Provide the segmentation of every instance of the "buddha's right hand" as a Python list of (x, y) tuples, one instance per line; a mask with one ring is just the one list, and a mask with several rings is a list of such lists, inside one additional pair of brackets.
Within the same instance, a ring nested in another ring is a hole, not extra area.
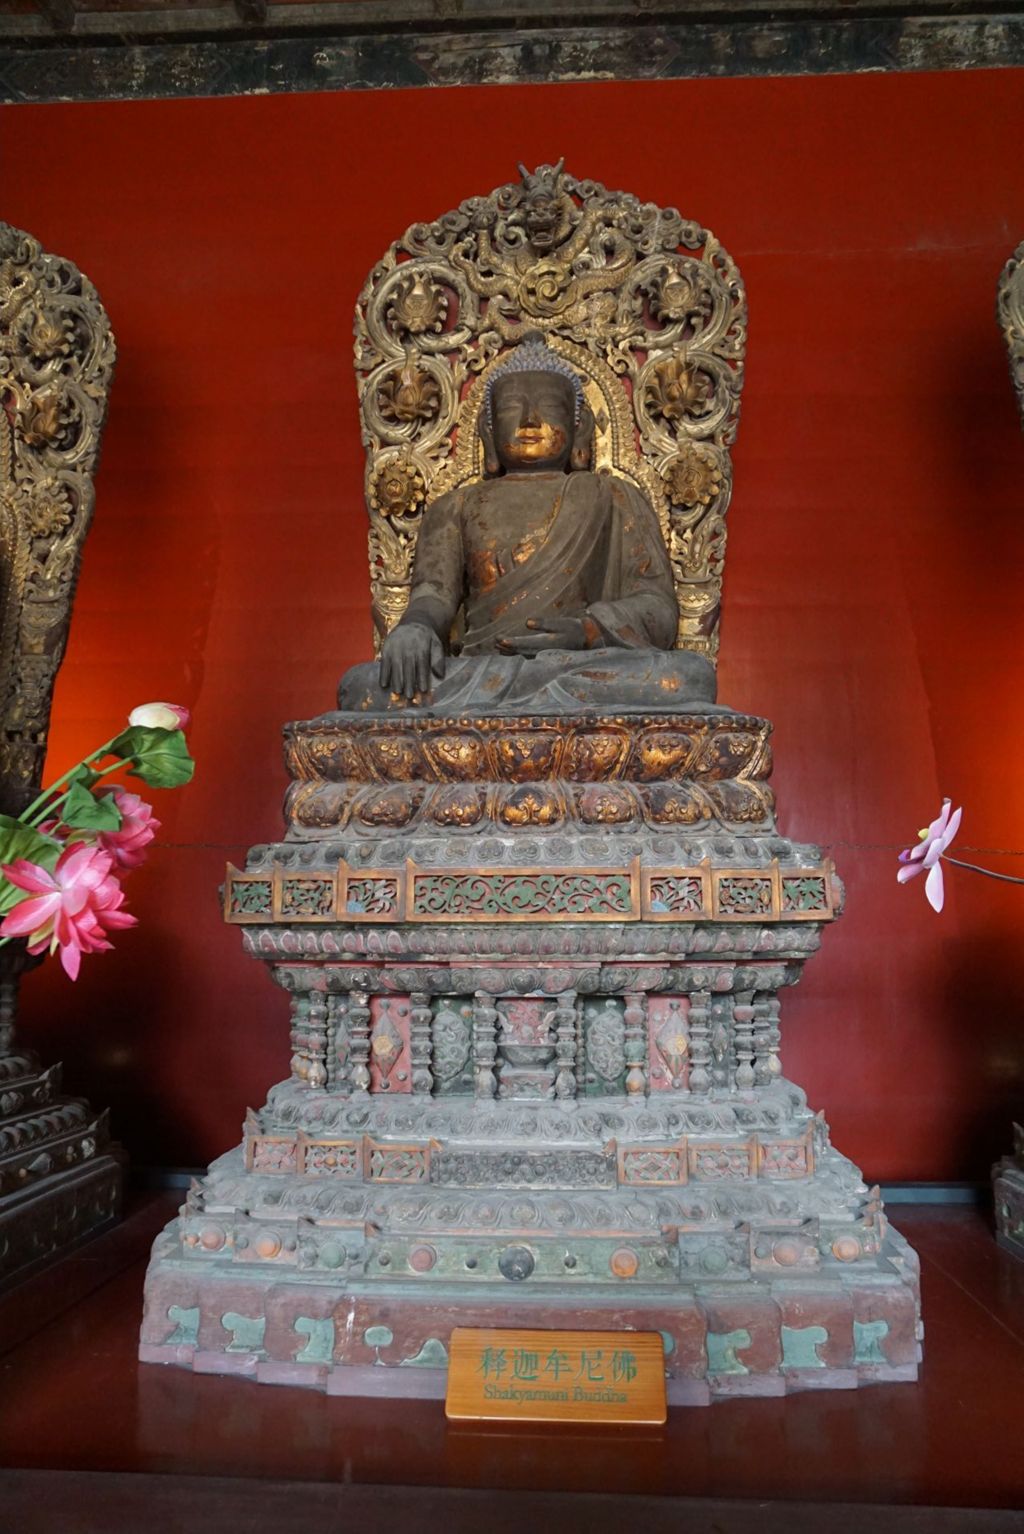
[(379, 678), (381, 687), (390, 691), (410, 702), (430, 690), (432, 678), (440, 679), (445, 674), (445, 651), (437, 635), (428, 625), (413, 622), (398, 624), (385, 639), (381, 652)]

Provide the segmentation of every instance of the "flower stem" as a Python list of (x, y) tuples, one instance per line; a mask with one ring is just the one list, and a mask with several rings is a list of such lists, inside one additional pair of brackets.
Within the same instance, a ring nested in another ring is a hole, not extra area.
[(1024, 878), (1007, 875), (952, 857), (947, 854), (942, 854), (943, 860), (962, 868), (977, 872), (991, 878), (1017, 884), (1024, 884)]
[(49, 803), (55, 791), (70, 780), (73, 775), (82, 766), (87, 766), (92, 762), (98, 761), (108, 754), (117, 737), (116, 735), (99, 748), (88, 755), (58, 778), (36, 798), (18, 818), (24, 824), (33, 824), (32, 816), (42, 807), (53, 808)]
[[(36, 826), (49, 817), (66, 801), (70, 790), (66, 790), (55, 799), (43, 795), (20, 817), (25, 824)], [(105, 768), (94, 771), (98, 780), (120, 770), (126, 763), (119, 757), (114, 763)], [(101, 751), (86, 759), (84, 765), (90, 760), (98, 760), (105, 752)], [(36, 805), (40, 805), (40, 799), (46, 799), (39, 810), (27, 820)], [(48, 796), (59, 786), (63, 779), (53, 784), (47, 792)], [(66, 773), (65, 778), (71, 775)]]

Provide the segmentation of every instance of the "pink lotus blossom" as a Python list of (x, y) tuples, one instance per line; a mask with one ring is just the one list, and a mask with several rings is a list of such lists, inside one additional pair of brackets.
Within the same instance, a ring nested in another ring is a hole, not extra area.
[(162, 702), (152, 702), (135, 707), (129, 715), (129, 725), (153, 728), (186, 729), (190, 721), (190, 712), (186, 707)]
[(962, 808), (951, 810), (951, 800), (945, 797), (939, 816), (925, 829), (920, 832), (920, 841), (915, 847), (902, 851), (898, 857), (902, 865), (897, 874), (898, 881), (903, 884), (926, 869), (925, 894), (934, 911), (941, 912), (944, 901), (944, 885), (941, 858), (957, 833), (962, 819)]
[(113, 859), (109, 853), (93, 845), (74, 844), (59, 856), (53, 873), (25, 859), (17, 859), (0, 870), (11, 884), (26, 891), (31, 898), (19, 900), (0, 924), (0, 937), (28, 937), (28, 951), (33, 954), (60, 949), (61, 964), (72, 981), (78, 977), (81, 954), (111, 949), (105, 935), (109, 930), (131, 926), (137, 919), (121, 909), (125, 895), (112, 873)]
[(144, 850), (153, 839), (161, 823), (153, 814), (152, 807), (135, 794), (117, 788), (112, 795), (122, 817), (121, 826), (115, 831), (101, 832), (97, 837), (98, 846), (109, 854), (118, 868), (127, 871), (140, 866), (145, 859)]

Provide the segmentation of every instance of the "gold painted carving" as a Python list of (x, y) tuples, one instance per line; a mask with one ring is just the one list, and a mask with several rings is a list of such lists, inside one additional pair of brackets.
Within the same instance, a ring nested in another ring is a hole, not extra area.
[(731, 491), (730, 448), (736, 436), (746, 332), (746, 301), (738, 269), (711, 233), (679, 214), (545, 165), (434, 220), (412, 225), (373, 269), (357, 303), (355, 358), (365, 448), (372, 606), (377, 646), (405, 609), (420, 517), (426, 503), (483, 472), (476, 425), (488, 374), (526, 330), (541, 330), (551, 348), (578, 370), (597, 423), (593, 467), (631, 479), (646, 493), (658, 513), (672, 562), (680, 608), (677, 645), (716, 657), (727, 512)]
[(64, 655), (81, 550), (93, 511), (93, 480), (116, 352), (109, 322), (93, 287), (71, 262), (45, 252), (32, 236), (0, 222), (0, 810), (15, 814), (33, 798), (40, 784), (55, 676)]
[(540, 782), (560, 779), (581, 782), (621, 779), (648, 782), (670, 779), (767, 781), (771, 770), (770, 723), (758, 718), (727, 714), (713, 717), (681, 715), (593, 715), (562, 721), (556, 729), (528, 715), (438, 719), (427, 716), (393, 722), (371, 716), (341, 723), (316, 721), (287, 725), (285, 732), (286, 765), (293, 779), (390, 784), (401, 782)]
[(1012, 255), (1001, 273), (997, 297), (997, 316), (1008, 350), (1011, 378), (1015, 389), (1022, 420), (1024, 425), (1024, 241)]
[(356, 823), (362, 835), (419, 825), (471, 828), (490, 822), (511, 828), (552, 827), (577, 820), (588, 825), (646, 823), (656, 826), (690, 826), (717, 819), (727, 824), (772, 827), (774, 799), (767, 782), (771, 766), (768, 722), (743, 716), (586, 716), (553, 729), (532, 716), (388, 721), (370, 715), (340, 724), (313, 721), (286, 727), (286, 761), (293, 780), (286, 802), (287, 823), (301, 836)]

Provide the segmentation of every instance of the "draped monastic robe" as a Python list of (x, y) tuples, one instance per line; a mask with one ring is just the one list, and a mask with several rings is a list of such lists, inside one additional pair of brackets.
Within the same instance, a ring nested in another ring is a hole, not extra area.
[[(670, 708), (684, 702), (707, 704), (714, 701), (714, 671), (707, 659), (692, 652), (671, 650), (677, 631), (678, 609), (670, 564), (655, 512), (634, 484), (615, 476), (582, 471), (505, 476), (463, 486), (439, 498), (426, 511), (419, 531), (409, 604), (402, 623), (415, 622), (427, 603), (434, 622), (454, 635), (444, 677), (434, 683), (427, 707), (437, 713), (581, 710), (585, 708)], [(588, 649), (549, 649), (534, 656), (500, 653), (498, 642), (557, 616), (583, 619)], [(341, 681), (339, 707), (373, 711), (407, 706), (380, 688), (375, 667), (355, 666)]]

